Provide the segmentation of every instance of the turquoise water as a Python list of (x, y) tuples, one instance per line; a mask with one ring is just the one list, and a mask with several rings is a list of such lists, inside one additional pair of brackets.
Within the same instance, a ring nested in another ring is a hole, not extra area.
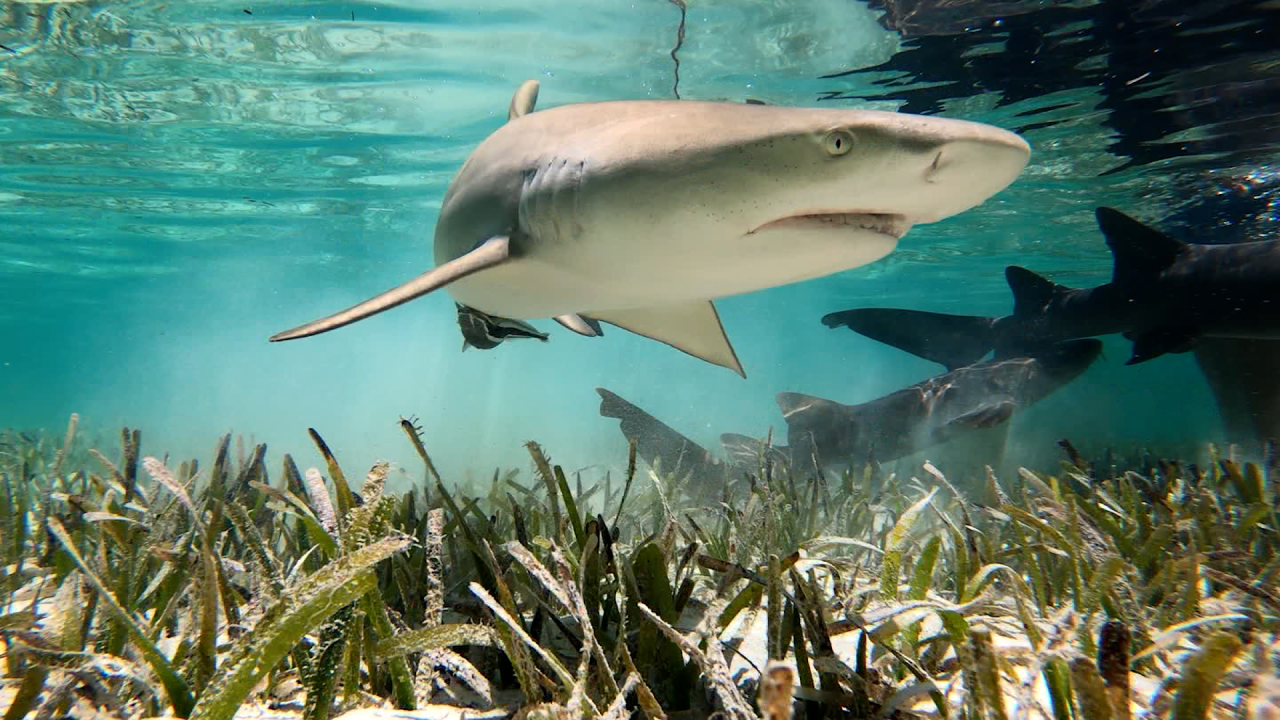
[[(721, 432), (786, 433), (772, 396), (787, 389), (855, 404), (939, 373), (939, 367), (818, 321), (826, 312), (870, 305), (1001, 316), (1012, 307), (1002, 269), (1017, 263), (1079, 288), (1107, 282), (1112, 261), (1093, 220), (1093, 207), (1107, 204), (1156, 225), (1246, 177), (1267, 188), (1275, 153), (1274, 108), (1251, 111), (1257, 97), (1276, 96), (1276, 52), (1257, 51), (1255, 34), (1275, 31), (1263, 3), (1235, 3), (1253, 12), (1205, 42), (1238, 35), (1240, 43), (1221, 45), (1221, 67), (1188, 57), (1188, 68), (1117, 66), (1136, 128), (1181, 111), (1183, 126), (1130, 146), (1115, 125), (1114, 93), (1088, 76), (1109, 54), (1050, 67), (1031, 90), (1003, 91), (984, 76), (971, 94), (894, 68), (830, 77), (891, 62), (922, 45), (882, 26), (878, 10), (854, 1), (690, 0), (680, 49), (678, 94), (683, 98), (895, 109), (933, 87), (939, 113), (1023, 131), (1034, 152), (1018, 182), (976, 209), (910, 232), (888, 259), (830, 277), (718, 301), (723, 322), (748, 373), (747, 379), (617, 329), (591, 341), (537, 320), (554, 338), (462, 353), (452, 302), (443, 292), (328, 335), (271, 345), (267, 336), (359, 301), (429, 268), (434, 221), (446, 186), (472, 148), (505, 121), (510, 94), (526, 78), (541, 81), (540, 108), (590, 100), (675, 97), (675, 47), (682, 9), (666, 0), (569, 2), (221, 3), (186, 1), (7, 3), (0, 9), (0, 332), (0, 427), (61, 429), (72, 411), (104, 433), (126, 425), (144, 430), (144, 453), (207, 457), (217, 436), (230, 430), (269, 444), (272, 456), (292, 451), (303, 466), (319, 463), (305, 432), (314, 426), (349, 468), (386, 458), (417, 467), (396, 420), (417, 415), (437, 464), (452, 478), (529, 464), (522, 443), (536, 439), (567, 469), (623, 465), (626, 445), (614, 421), (598, 417), (597, 385), (610, 388), (711, 449)], [(1081, 378), (1013, 420), (1004, 453), (1017, 462), (1048, 462), (1062, 436), (1087, 449), (1143, 447), (1190, 456), (1224, 436), (1216, 409), (1191, 355), (1170, 355), (1139, 367), (1123, 367), (1130, 343), (1112, 336), (1102, 359)], [(1078, 35), (1088, 41), (1088, 22), (1060, 14), (1045, 18), (1046, 65)], [(1001, 23), (988, 19), (973, 26), (992, 39), (965, 52), (974, 64), (1006, 50)], [(1195, 114), (1226, 88), (1244, 99), (1213, 114)], [(1034, 64), (1008, 63), (1008, 79), (1037, 78)], [(1136, 166), (1116, 146), (1145, 153)]]

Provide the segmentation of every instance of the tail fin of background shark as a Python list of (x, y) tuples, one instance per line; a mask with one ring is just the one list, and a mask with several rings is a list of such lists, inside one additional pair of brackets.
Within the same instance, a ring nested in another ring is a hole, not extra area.
[(716, 459), (704, 448), (640, 408), (605, 388), (595, 388), (601, 399), (600, 416), (621, 419), (620, 430), (625, 437), (636, 442), (636, 454), (651, 466), (660, 465), (663, 473), (673, 472), (679, 475), (689, 475), (697, 482), (709, 482), (717, 477), (723, 479), (727, 467)]
[(993, 328), (994, 318), (982, 316), (954, 315), (901, 309), (867, 308), (842, 311), (829, 314), (822, 318), (823, 323), (830, 328), (844, 326), (858, 333), (928, 360), (940, 363), (952, 370), (977, 362), (992, 349), (995, 339)]

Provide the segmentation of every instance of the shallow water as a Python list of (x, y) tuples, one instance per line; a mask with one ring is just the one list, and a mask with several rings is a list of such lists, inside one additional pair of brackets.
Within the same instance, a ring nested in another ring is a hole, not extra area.
[[(1091, 211), (1105, 204), (1199, 241), (1264, 239), (1275, 233), (1279, 79), (1275, 3), (1012, 3), (1028, 13), (981, 19), (907, 38), (877, 22), (882, 11), (861, 2), (710, 0), (689, 3), (675, 75), (681, 8), (668, 1), (311, 3), (7, 2), (0, 10), (0, 402), (0, 426), (59, 429), (73, 411), (91, 428), (142, 427), (145, 452), (206, 457), (218, 435), (235, 430), (317, 465), (305, 429), (317, 428), (347, 465), (386, 457), (416, 468), (396, 419), (416, 415), (439, 466), (451, 478), (529, 463), (522, 444), (537, 439), (565, 468), (617, 467), (627, 447), (614, 421), (598, 417), (597, 385), (624, 396), (711, 449), (721, 432), (786, 433), (773, 394), (788, 389), (855, 404), (936, 374), (939, 367), (818, 321), (826, 312), (870, 305), (998, 316), (1012, 307), (1002, 268), (1018, 263), (1078, 288), (1108, 281), (1112, 263)], [(748, 379), (619, 330), (590, 341), (538, 320), (554, 339), (462, 353), (452, 302), (441, 293), (334, 333), (291, 343), (267, 344), (268, 335), (349, 305), (419, 273), (431, 264), (431, 232), (446, 185), (473, 147), (503, 122), (511, 92), (529, 77), (541, 81), (540, 108), (590, 100), (671, 97), (908, 110), (977, 120), (1020, 131), (1033, 147), (1032, 162), (1014, 185), (971, 212), (912, 230), (889, 258), (839, 275), (717, 302)], [(1101, 360), (1078, 380), (1013, 420), (1004, 454), (1018, 462), (1046, 462), (1060, 436), (1094, 452), (1109, 446), (1188, 454), (1224, 438), (1217, 410), (1189, 353), (1124, 368), (1130, 343), (1112, 335)]]

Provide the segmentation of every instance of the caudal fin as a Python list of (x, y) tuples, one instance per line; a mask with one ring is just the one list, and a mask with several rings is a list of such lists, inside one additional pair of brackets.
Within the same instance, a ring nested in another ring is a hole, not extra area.
[(928, 360), (939, 363), (952, 370), (976, 363), (992, 349), (995, 339), (993, 327), (994, 318), (982, 316), (955, 315), (902, 309), (878, 308), (863, 308), (830, 313), (821, 319), (828, 328), (844, 326), (855, 332)]
[(660, 465), (663, 472), (673, 472), (679, 475), (690, 475), (698, 481), (708, 482), (713, 478), (723, 478), (724, 472), (723, 464), (716, 460), (702, 447), (637, 406), (605, 388), (595, 388), (601, 399), (600, 416), (621, 420), (620, 429), (625, 438), (636, 442), (637, 455), (651, 466)]

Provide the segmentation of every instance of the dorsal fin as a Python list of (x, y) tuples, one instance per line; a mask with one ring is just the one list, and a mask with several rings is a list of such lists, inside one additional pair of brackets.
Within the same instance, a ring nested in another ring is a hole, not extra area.
[(817, 408), (827, 409), (841, 406), (841, 404), (827, 399), (800, 393), (790, 392), (778, 392), (775, 397), (777, 403), (785, 418), (798, 412), (802, 412)]
[(1098, 224), (1114, 257), (1112, 284), (1118, 287), (1133, 286), (1139, 283), (1147, 283), (1175, 262), (1178, 256), (1188, 248), (1187, 244), (1111, 208), (1099, 207), (1094, 211)]
[(535, 80), (528, 80), (521, 84), (514, 94), (509, 106), (508, 122), (533, 111), (537, 100), (539, 89), (539, 83)]
[(781, 392), (775, 396), (787, 426), (787, 440), (792, 456), (796, 458), (817, 457), (819, 462), (830, 462), (837, 458), (850, 454), (857, 446), (862, 426), (856, 406), (847, 406), (837, 402), (814, 396), (790, 392)]
[(1030, 270), (1017, 266), (1008, 266), (1006, 270), (1006, 279), (1014, 298), (1014, 316), (1039, 312), (1057, 295), (1069, 291), (1067, 287), (1058, 285)]

